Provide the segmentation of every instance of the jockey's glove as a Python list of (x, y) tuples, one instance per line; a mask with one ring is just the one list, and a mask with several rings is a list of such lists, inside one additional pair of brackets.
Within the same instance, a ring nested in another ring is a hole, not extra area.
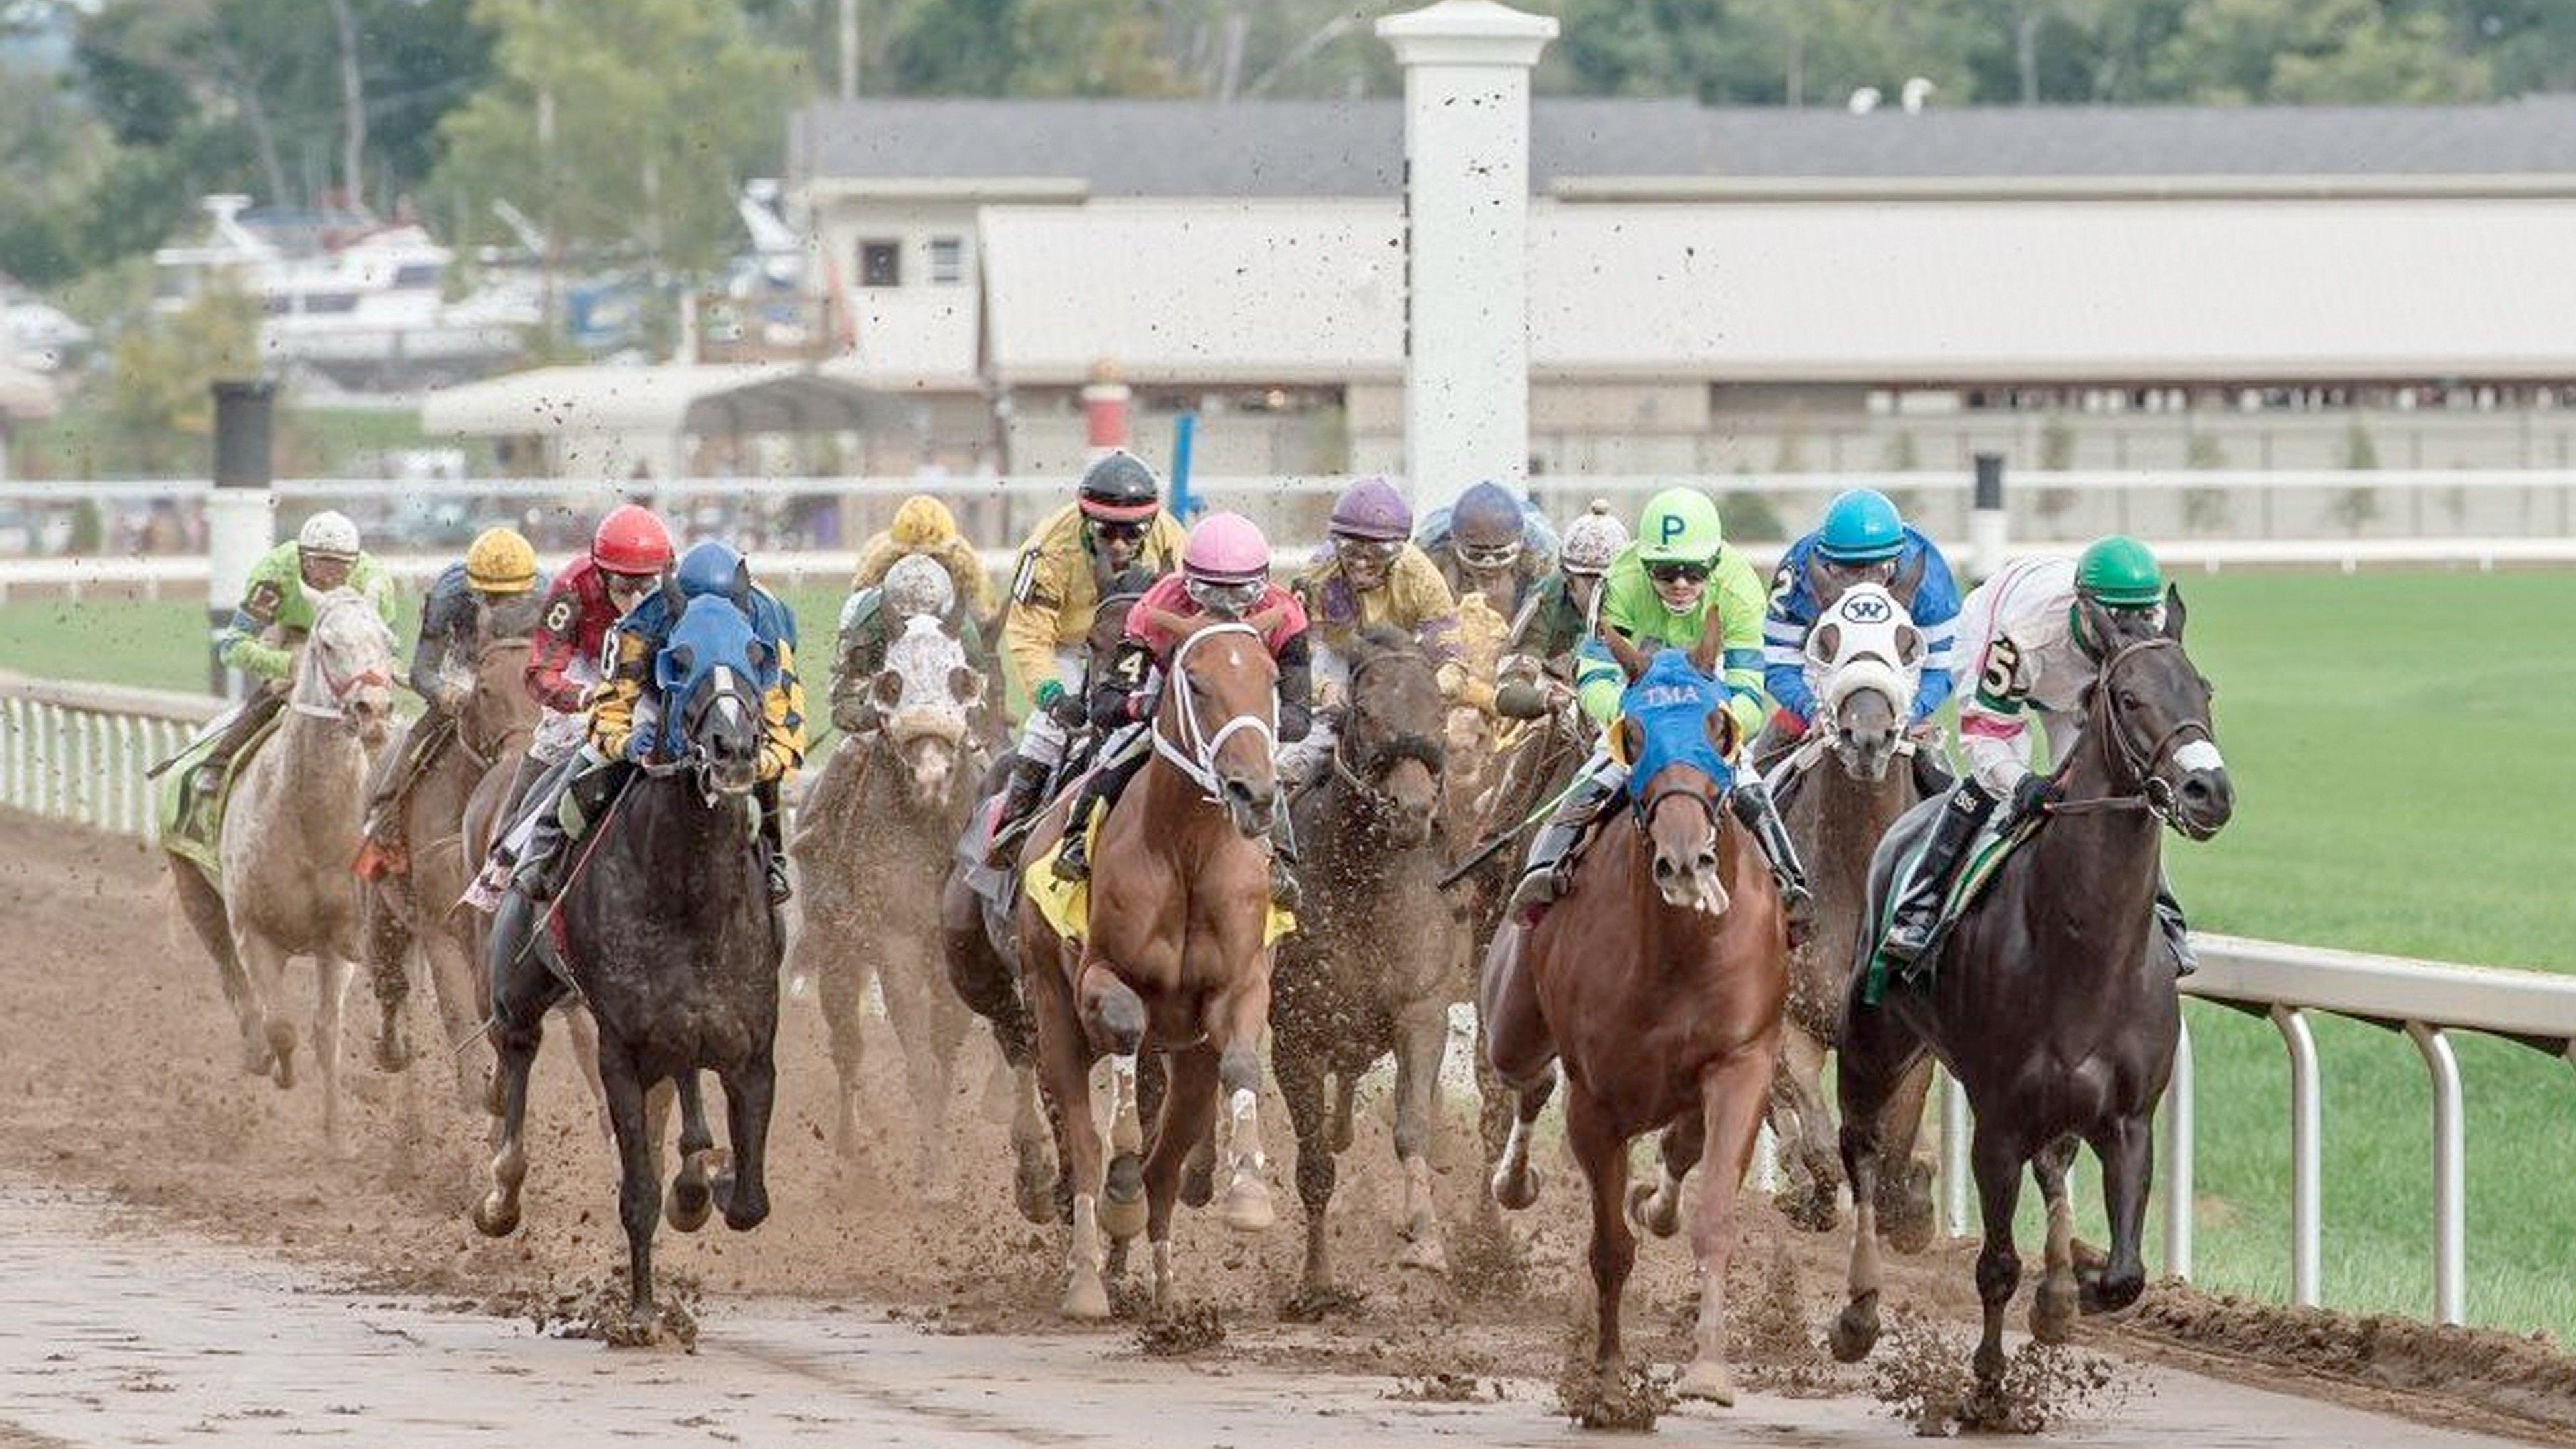
[(1069, 730), (1078, 729), (1087, 721), (1088, 713), (1081, 699), (1064, 689), (1060, 683), (1049, 681), (1056, 691), (1055, 698), (1041, 706), (1058, 724)]
[(653, 758), (652, 731), (640, 727), (631, 732), (625, 743), (622, 753), (624, 759), (637, 764), (649, 764)]
[(2013, 808), (2016, 818), (2031, 818), (2060, 797), (2060, 792), (2052, 779), (2038, 773), (2025, 774), (2015, 785), (2012, 796)]
[(1033, 705), (1038, 709), (1051, 711), (1056, 702), (1065, 697), (1068, 692), (1061, 680), (1051, 678), (1041, 681), (1031, 695)]

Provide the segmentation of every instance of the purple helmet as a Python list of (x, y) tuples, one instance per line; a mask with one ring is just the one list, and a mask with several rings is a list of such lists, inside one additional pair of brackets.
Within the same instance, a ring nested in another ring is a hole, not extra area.
[(1414, 517), (1403, 495), (1385, 478), (1372, 476), (1354, 483), (1341, 495), (1330, 515), (1328, 528), (1332, 534), (1370, 541), (1400, 542), (1410, 538)]

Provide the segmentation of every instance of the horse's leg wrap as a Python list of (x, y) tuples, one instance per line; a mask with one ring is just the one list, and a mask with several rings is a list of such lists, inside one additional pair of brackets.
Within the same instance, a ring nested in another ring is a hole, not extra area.
[(1775, 876), (1793, 935), (1801, 935), (1812, 922), (1813, 902), (1795, 847), (1767, 788), (1757, 776), (1739, 781), (1729, 798), (1739, 820), (1756, 838)]
[(2153, 905), (2154, 918), (2174, 958), (2177, 978), (2192, 974), (2197, 968), (2197, 957), (2188, 939), (2188, 924), (2178, 903), (2172, 892), (2169, 880), (2160, 870)]
[(1944, 897), (1961, 856), (1994, 809), (1997, 802), (1974, 777), (1962, 780), (1948, 797), (1913, 874), (1907, 893), (1896, 905), (1892, 923), (1879, 949), (1888, 959), (1910, 964), (1923, 952), (1936, 926)]

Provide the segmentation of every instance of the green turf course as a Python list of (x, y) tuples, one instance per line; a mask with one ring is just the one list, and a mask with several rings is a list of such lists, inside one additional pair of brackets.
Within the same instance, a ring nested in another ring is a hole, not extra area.
[[(2576, 877), (2576, 770), (2562, 753), (2576, 701), (2564, 621), (2576, 615), (2576, 573), (2423, 572), (2188, 575), (2191, 654), (2217, 685), (2216, 726), (2239, 790), (2237, 818), (2219, 839), (2197, 847), (2166, 837), (2175, 886), (2198, 925), (2214, 931), (2484, 964), (2576, 970), (2568, 892)], [(2576, 1084), (2567, 1065), (2505, 1043), (2465, 1036), (2455, 1041), (2467, 1090), (2469, 1315), (2476, 1322), (2576, 1337), (2576, 1193)], [(2331, 1307), (2431, 1313), (2431, 1096), (2416, 1051), (2401, 1037), (2362, 1025), (2316, 1018), (2325, 1097), (2324, 1294)], [(2286, 1300), (2289, 1289), (2287, 1062), (2272, 1026), (2219, 1007), (2189, 1006), (2199, 1071), (2198, 1278), (2207, 1286)], [(195, 605), (43, 603), (0, 605), (0, 669), (202, 689), (203, 612)], [(838, 601), (825, 591), (792, 595), (804, 627), (813, 716), (823, 715), (818, 662)], [(2079, 1186), (2088, 1235), (2099, 1236), (2099, 1185), (2087, 1169)], [(2035, 1193), (2025, 1194), (2024, 1263), (2037, 1267)]]

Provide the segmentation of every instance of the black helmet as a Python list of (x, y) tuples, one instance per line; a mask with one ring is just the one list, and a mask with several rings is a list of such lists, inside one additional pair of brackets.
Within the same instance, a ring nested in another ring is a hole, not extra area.
[(1110, 522), (1141, 522), (1151, 519), (1160, 508), (1160, 481), (1150, 466), (1126, 450), (1115, 450), (1093, 462), (1086, 470), (1078, 486), (1078, 504), (1082, 514), (1091, 519)]

